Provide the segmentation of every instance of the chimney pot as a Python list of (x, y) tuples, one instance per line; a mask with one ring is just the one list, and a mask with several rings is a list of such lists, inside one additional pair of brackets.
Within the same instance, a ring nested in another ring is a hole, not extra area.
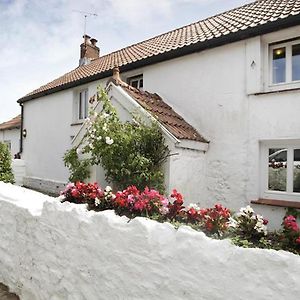
[(96, 46), (97, 41), (98, 42), (95, 38), (91, 38), (90, 41), (93, 46)]
[(91, 37), (89, 35), (85, 34), (86, 35), (83, 35), (84, 42), (86, 43), (90, 41)]

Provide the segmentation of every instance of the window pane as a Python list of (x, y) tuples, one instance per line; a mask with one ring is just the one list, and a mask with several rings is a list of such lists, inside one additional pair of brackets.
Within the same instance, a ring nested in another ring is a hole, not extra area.
[(297, 44), (292, 46), (292, 79), (293, 81), (300, 80), (300, 44)]
[(82, 96), (82, 92), (80, 92), (79, 97), (79, 119), (83, 119), (82, 109), (83, 105), (82, 100), (83, 102)]
[(143, 79), (140, 79), (140, 84), (139, 88), (142, 89), (143, 87)]
[(138, 88), (138, 80), (132, 80), (130, 85), (135, 88)]
[(294, 181), (293, 190), (295, 192), (300, 192), (300, 149), (295, 149), (294, 152), (294, 174), (293, 183)]
[(273, 83), (281, 83), (286, 81), (286, 51), (285, 47), (281, 47), (283, 48), (278, 48), (273, 50)]
[(84, 103), (85, 107), (84, 118), (87, 118), (88, 114), (88, 92), (86, 89), (84, 92)]
[(287, 165), (287, 149), (283, 148), (272, 148), (270, 149), (269, 150), (269, 158), (268, 179), (268, 188), (269, 190), (280, 191), (286, 191)]

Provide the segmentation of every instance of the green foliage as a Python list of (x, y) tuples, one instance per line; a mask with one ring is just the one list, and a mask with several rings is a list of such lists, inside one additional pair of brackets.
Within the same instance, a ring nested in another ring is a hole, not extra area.
[(291, 215), (295, 217), (296, 218), (300, 218), (300, 209), (292, 208), (286, 208), (286, 212), (285, 216)]
[(14, 183), (14, 177), (12, 172), (11, 163), (11, 155), (9, 150), (6, 144), (0, 142), (0, 181), (2, 181), (8, 183)]
[[(162, 165), (169, 154), (169, 150), (165, 143), (165, 141), (157, 122), (152, 121), (147, 124), (137, 117), (133, 117), (133, 122), (122, 122), (119, 118), (107, 95), (103, 89), (99, 89), (97, 98), (101, 102), (102, 110), (99, 114), (92, 112), (88, 121), (88, 130), (82, 144), (86, 144), (79, 146), (82, 153), (89, 154), (91, 158), (83, 163), (78, 160), (77, 152), (73, 149), (65, 155), (65, 163), (67, 162), (72, 175), (76, 174), (87, 175), (79, 168), (84, 164), (85, 169), (89, 165), (101, 165), (104, 169), (107, 180), (114, 183), (115, 187), (119, 189), (123, 189), (130, 185), (134, 185), (143, 190), (147, 186), (164, 192), (164, 175), (162, 169)], [(80, 176), (73, 176), (73, 181)], [(80, 180), (86, 179), (81, 176)]]
[(90, 163), (89, 159), (87, 159), (79, 160), (76, 147), (72, 149), (70, 150), (64, 155), (64, 160), (65, 166), (69, 168), (70, 174), (69, 180), (72, 182), (82, 181), (90, 176)]

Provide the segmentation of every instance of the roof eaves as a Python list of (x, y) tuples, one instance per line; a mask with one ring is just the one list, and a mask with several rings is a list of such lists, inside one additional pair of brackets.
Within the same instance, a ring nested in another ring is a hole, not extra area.
[[(194, 43), (186, 46), (170, 50), (170, 51), (151, 56), (134, 62), (119, 66), (121, 72), (124, 72), (149, 65), (176, 58), (186, 55), (217, 47), (242, 40), (276, 31), (293, 26), (300, 25), (300, 19), (299, 14), (297, 14), (271, 22), (267, 22), (263, 24), (234, 32), (215, 38), (201, 42)], [(17, 102), (22, 103), (60, 91), (74, 87), (83, 84), (108, 77), (112, 76), (112, 70), (108, 70), (103, 72), (92, 75), (51, 89), (20, 98)]]

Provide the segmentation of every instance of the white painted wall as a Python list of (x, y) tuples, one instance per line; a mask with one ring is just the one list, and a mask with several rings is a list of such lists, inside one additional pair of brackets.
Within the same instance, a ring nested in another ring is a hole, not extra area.
[(26, 165), (24, 160), (18, 159), (13, 159), (12, 162), (12, 169), (14, 177), (15, 183), (16, 185), (23, 186), (24, 182), (24, 178), (26, 175)]
[(7, 141), (11, 143), (11, 151), (12, 157), (20, 151), (20, 129), (16, 129), (16, 128), (14, 129), (0, 130), (0, 142), (4, 142)]
[[(209, 148), (205, 155), (205, 167), (200, 170), (205, 181), (201, 196), (202, 205), (210, 205), (218, 201), (238, 207), (246, 201), (247, 178), (245, 170), (247, 169), (247, 157), (248, 105), (245, 93), (246, 87), (245, 56), (245, 41), (205, 51), (152, 66), (145, 70), (144, 75), (145, 89), (158, 93), (180, 114), (194, 126), (204, 137), (210, 141)], [(183, 178), (183, 184), (188, 184), (191, 176), (199, 171), (192, 167), (189, 171), (191, 175)], [(196, 201), (200, 198), (191, 200)]]
[(224, 300), (250, 299), (265, 300), (299, 299), (300, 261), (299, 256), (283, 251), (238, 248), (227, 241), (212, 240), (201, 233), (184, 226), (177, 231), (168, 223), (163, 224), (144, 218), (137, 218), (129, 222), (126, 217), (117, 217), (112, 210), (98, 213), (86, 210), (84, 206), (66, 203), (60, 204), (57, 199), (18, 187), (0, 182), (0, 281), (9, 286), (12, 291), (20, 295), (22, 300), (60, 300), (143, 299), (147, 300), (154, 299), (180, 299)]
[(78, 131), (81, 125), (75, 117), (76, 103), (78, 92), (83, 89), (88, 88), (89, 97), (95, 94), (97, 86), (100, 82), (95, 82), (89, 85), (83, 85), (73, 89), (63, 91), (24, 103), (24, 127), (27, 131), (27, 137), (23, 139), (23, 148), (22, 159), (26, 160), (27, 172), (27, 180), (25, 177), (25, 182), (30, 186), (43, 190), (52, 189), (51, 192), (58, 191), (62, 184), (68, 182), (69, 173), (63, 162), (63, 157), (66, 151), (71, 148), (71, 143), (72, 139)]

